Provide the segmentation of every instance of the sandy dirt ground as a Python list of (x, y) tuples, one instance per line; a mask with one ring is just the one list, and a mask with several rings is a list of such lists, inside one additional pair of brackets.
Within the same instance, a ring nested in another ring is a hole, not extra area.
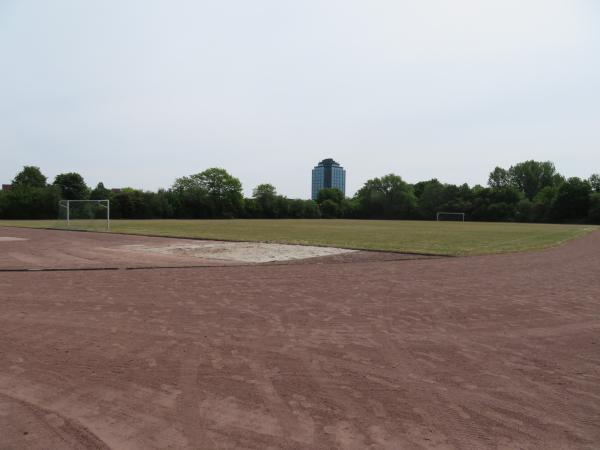
[(398, 260), (431, 258), (425, 256), (384, 252), (367, 252), (335, 248), (264, 243), (210, 241), (127, 235), (0, 227), (0, 271), (17, 270), (60, 270), (183, 267), (218, 266), (276, 263), (293, 263), (349, 262), (371, 260)]
[(188, 242), (158, 246), (142, 245), (133, 245), (127, 246), (123, 249), (139, 252), (147, 252), (155, 254), (180, 256), (205, 259), (214, 259), (250, 263), (262, 263), (286, 261), (345, 254), (356, 252), (352, 250), (324, 247), (277, 244), (273, 243), (243, 242), (202, 241)]
[(422, 260), (357, 260), (344, 264), (333, 263), (124, 270), (37, 272), (0, 272), (0, 449), (334, 449), (595, 449), (600, 441), (600, 232), (555, 249), (522, 254)]
[(0, 227), (0, 270), (45, 269), (80, 269), (173, 266), (233, 264), (232, 261), (221, 261), (213, 258), (209, 259), (187, 257), (183, 255), (175, 255), (134, 251), (134, 247), (165, 247), (190, 243), (189, 240), (110, 234)]
[[(357, 251), (338, 248), (275, 244), (252, 242), (228, 242), (162, 238), (114, 234), (77, 232), (0, 227), (0, 270), (41, 269), (75, 269), (145, 267), (200, 266), (205, 265), (211, 266), (294, 261), (310, 258), (316, 258), (346, 255), (346, 259), (354, 259), (360, 255), (352, 256)], [(399, 258), (398, 254), (388, 253), (388, 257)], [(417, 256), (403, 255), (411, 259)]]

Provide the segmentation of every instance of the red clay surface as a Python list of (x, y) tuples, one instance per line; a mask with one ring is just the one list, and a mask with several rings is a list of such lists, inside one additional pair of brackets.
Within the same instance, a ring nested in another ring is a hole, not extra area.
[(157, 448), (194, 449), (244, 448), (255, 449), (421, 449), (593, 449), (600, 443), (600, 232), (558, 248), (534, 253), (446, 259), (290, 265), (60, 272), (0, 272), (0, 449), (153, 449)]
[(0, 227), (0, 236), (24, 239), (24, 240), (0, 242), (0, 270), (31, 269), (77, 269), (170, 266), (203, 265), (231, 265), (231, 262), (132, 251), (125, 247), (129, 245), (165, 245), (189, 242), (188, 240), (99, 233)]
[[(193, 240), (103, 233), (93, 233), (69, 231), (0, 227), (0, 271), (15, 270), (60, 270), (109, 268), (116, 269), (129, 268), (211, 266), (223, 266), (257, 264), (239, 261), (153, 253), (131, 249), (131, 245), (142, 245), (152, 247), (163, 247), (194, 242)], [(373, 260), (399, 260), (432, 258), (427, 256), (382, 252), (361, 251), (346, 254), (277, 262), (268, 264), (307, 264), (337, 262), (349, 262)]]

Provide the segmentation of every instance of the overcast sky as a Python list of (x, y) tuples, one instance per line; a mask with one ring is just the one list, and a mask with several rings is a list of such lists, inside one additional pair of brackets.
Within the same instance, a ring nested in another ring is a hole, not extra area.
[(176, 177), (196, 173), (210, 167), (223, 167), (242, 180), (247, 195), (258, 183), (271, 182), (286, 196), (309, 198), (311, 169), (322, 158), (333, 157), (347, 169), (347, 192), (352, 195), (367, 179), (393, 172), (410, 182), (434, 178), (453, 183), (485, 184), (490, 169), (528, 159), (552, 160), (564, 175), (585, 177), (600, 170), (600, 1), (594, 0), (266, 0), (160, 1), (0, 0), (0, 182), (9, 182), (23, 165), (38, 165), (50, 179), (60, 172), (78, 171), (91, 186), (102, 180), (108, 187), (128, 186), (151, 189), (170, 186)]

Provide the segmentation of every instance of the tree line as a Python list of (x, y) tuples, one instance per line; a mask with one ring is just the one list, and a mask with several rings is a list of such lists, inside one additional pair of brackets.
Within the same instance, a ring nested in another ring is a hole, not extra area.
[(38, 167), (26, 166), (13, 179), (11, 188), (0, 192), (0, 219), (49, 219), (58, 218), (58, 200), (107, 199), (111, 200), (111, 217), (127, 219), (153, 219), (168, 218), (191, 219), (226, 218), (345, 218), (382, 219), (434, 219), (438, 211), (465, 213), (467, 220), (494, 221), (600, 223), (600, 175), (595, 174), (586, 179), (574, 177), (566, 178), (558, 173), (553, 163), (530, 160), (516, 164), (507, 169), (498, 166), (490, 173), (487, 186), (476, 186), (446, 184), (434, 179), (410, 184), (394, 173), (368, 180), (352, 198), (346, 198), (338, 189), (323, 189), (316, 200), (292, 199), (279, 195), (272, 184), (261, 184), (255, 187), (251, 198), (244, 198), (240, 181), (222, 168), (211, 168), (197, 174), (177, 178), (171, 187), (153, 192), (130, 188), (109, 190), (101, 182), (94, 188), (88, 187), (80, 174), (71, 172), (57, 175), (51, 184)]

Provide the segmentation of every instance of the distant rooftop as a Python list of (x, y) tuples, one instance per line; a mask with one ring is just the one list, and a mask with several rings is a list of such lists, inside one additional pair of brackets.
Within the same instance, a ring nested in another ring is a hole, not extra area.
[(340, 164), (331, 158), (328, 158), (323, 160), (317, 165), (320, 166), (331, 166), (340, 167)]

